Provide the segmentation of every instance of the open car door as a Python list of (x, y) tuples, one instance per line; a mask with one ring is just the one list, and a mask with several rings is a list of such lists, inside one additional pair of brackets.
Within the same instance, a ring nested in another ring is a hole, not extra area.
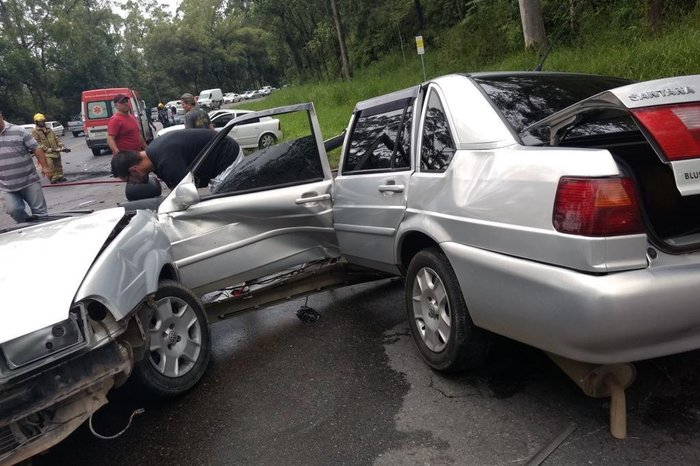
[[(230, 122), (204, 150), (193, 164), (191, 171), (163, 202), (159, 209), (159, 220), (170, 239), (182, 282), (200, 294), (258, 278), (309, 262), (339, 256), (332, 220), (331, 188), (333, 180), (313, 104), (307, 103), (247, 114)], [(226, 145), (227, 135), (235, 126), (265, 116), (275, 116), (290, 130), (274, 145), (240, 157), (230, 166), (212, 180), (207, 187), (201, 187), (201, 174), (207, 172)]]

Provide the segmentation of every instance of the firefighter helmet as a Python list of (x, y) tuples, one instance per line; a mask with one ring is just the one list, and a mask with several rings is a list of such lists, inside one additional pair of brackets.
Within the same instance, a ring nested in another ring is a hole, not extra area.
[(46, 119), (46, 118), (43, 114), (39, 113), (36, 113), (33, 118), (34, 121), (45, 121)]

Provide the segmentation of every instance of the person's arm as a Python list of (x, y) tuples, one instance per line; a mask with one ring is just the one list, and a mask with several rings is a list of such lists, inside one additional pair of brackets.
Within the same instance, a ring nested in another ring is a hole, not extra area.
[(119, 151), (118, 147), (114, 138), (115, 137), (109, 134), (107, 136), (107, 143), (109, 147), (112, 152), (112, 154), (117, 154)]
[(41, 167), (41, 173), (45, 178), (49, 178), (51, 175), (51, 173), (45, 153), (40, 147), (36, 147), (33, 152), (39, 163)]
[(120, 131), (120, 123), (116, 119), (114, 115), (109, 121), (107, 127), (107, 143), (113, 155), (119, 153), (119, 148), (116, 142), (115, 138), (119, 135)]

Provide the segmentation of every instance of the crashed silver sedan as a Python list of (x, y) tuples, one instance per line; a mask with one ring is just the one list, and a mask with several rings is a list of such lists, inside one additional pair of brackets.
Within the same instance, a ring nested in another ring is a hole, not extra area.
[[(119, 207), (86, 215), (15, 228), (0, 234), (0, 257), (4, 258), (0, 276), (2, 311), (0, 315), (0, 464), (19, 462), (58, 443), (105, 404), (108, 391), (130, 379), (151, 396), (170, 399), (188, 391), (203, 377), (210, 355), (209, 319), (223, 319), (235, 311), (264, 304), (257, 292), (273, 286), (266, 303), (345, 281), (350, 274), (324, 274), (327, 278), (303, 284), (304, 276), (337, 268), (338, 253), (329, 210), (319, 202), (327, 199), (332, 177), (325, 153), (312, 104), (281, 109), (288, 119), (307, 122), (307, 133), (250, 155), (227, 169), (210, 187), (196, 190), (196, 168), (210, 151), (203, 152), (192, 173), (154, 210)], [(68, 261), (57, 262), (36, 260), (58, 244)], [(245, 306), (217, 305), (223, 296), (246, 296)], [(296, 181), (312, 181), (300, 194)], [(211, 302), (207, 311), (199, 297), (204, 294)], [(220, 195), (234, 190), (239, 196)], [(276, 187), (262, 194), (265, 186)]]

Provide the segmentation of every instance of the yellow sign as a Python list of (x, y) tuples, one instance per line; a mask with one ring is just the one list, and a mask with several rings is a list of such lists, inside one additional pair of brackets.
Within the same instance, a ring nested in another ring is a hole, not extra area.
[(417, 52), (419, 55), (423, 55), (425, 52), (423, 38), (422, 36), (416, 36), (416, 40)]

